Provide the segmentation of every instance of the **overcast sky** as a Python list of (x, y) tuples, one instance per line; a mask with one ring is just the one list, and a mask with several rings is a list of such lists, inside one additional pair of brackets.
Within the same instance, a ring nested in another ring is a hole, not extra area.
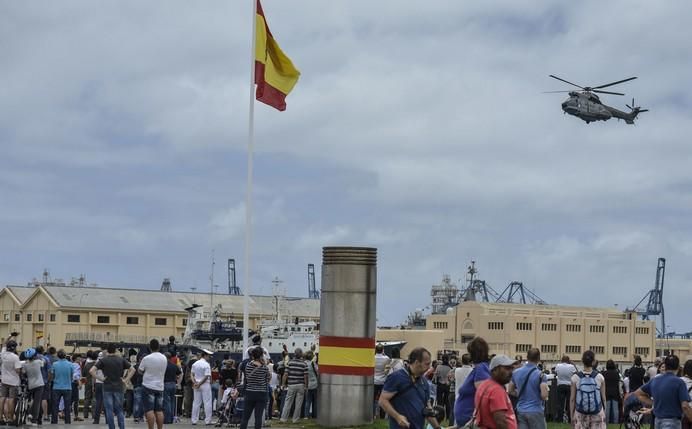
[[(664, 297), (670, 331), (692, 331), (688, 313), (692, 295), (692, 84), (692, 4), (688, 1), (526, 2), (264, 0), (263, 5), (272, 33), (303, 74), (282, 112), (256, 103), (255, 206), (252, 280), (254, 292), (271, 294), (274, 275), (290, 295), (307, 296), (307, 263), (315, 263), (319, 282), (322, 246), (361, 245), (378, 247), (378, 318), (381, 325), (399, 323), (414, 309), (430, 304), (430, 287), (447, 274), (461, 280), (471, 259), (477, 261), (478, 275), (498, 291), (517, 279), (549, 303), (625, 307), (635, 305), (654, 285), (657, 257), (668, 258)], [(208, 290), (212, 248), (216, 256), (216, 282), (226, 291), (225, 259), (235, 257), (242, 289), (252, 1), (85, 1), (0, 2), (0, 284), (25, 284), (48, 267), (52, 276), (66, 279), (84, 273), (89, 281), (105, 286), (156, 289), (169, 276), (174, 290)], [(588, 124), (560, 111), (567, 94), (542, 94), (548, 90), (572, 89), (547, 75), (552, 73), (581, 85), (594, 86), (637, 75), (639, 79), (611, 88), (627, 96), (603, 96), (601, 100), (623, 110), (632, 100), (648, 109), (633, 126), (617, 120)]]

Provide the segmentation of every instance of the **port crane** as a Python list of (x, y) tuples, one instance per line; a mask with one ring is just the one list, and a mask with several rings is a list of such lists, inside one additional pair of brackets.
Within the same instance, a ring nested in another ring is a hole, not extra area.
[(308, 297), (311, 299), (320, 299), (320, 291), (316, 288), (315, 273), (315, 269), (314, 264), (308, 264)]
[(654, 289), (651, 289), (637, 304), (634, 308), (628, 311), (636, 312), (644, 320), (649, 320), (651, 317), (660, 316), (661, 322), (660, 326), (655, 327), (659, 337), (666, 337), (665, 312), (663, 302), (663, 293), (665, 270), (666, 260), (660, 256), (658, 259)]

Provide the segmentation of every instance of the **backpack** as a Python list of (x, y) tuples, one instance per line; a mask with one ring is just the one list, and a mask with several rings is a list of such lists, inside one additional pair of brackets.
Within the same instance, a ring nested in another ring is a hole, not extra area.
[(576, 388), (576, 411), (582, 414), (591, 415), (598, 414), (602, 408), (602, 401), (600, 389), (596, 382), (596, 378), (599, 373), (593, 369), (590, 374), (586, 374), (581, 371), (577, 373), (580, 379)]

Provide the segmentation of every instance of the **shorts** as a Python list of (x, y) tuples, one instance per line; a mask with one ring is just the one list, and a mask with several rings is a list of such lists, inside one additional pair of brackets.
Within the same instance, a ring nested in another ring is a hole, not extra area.
[(0, 386), (0, 398), (9, 398), (13, 399), (17, 398), (18, 390), (18, 386), (6, 385), (8, 384), (2, 383)]
[(150, 389), (146, 387), (142, 386), (142, 396), (143, 408), (144, 412), (154, 411), (155, 412), (163, 412), (163, 391), (159, 391)]

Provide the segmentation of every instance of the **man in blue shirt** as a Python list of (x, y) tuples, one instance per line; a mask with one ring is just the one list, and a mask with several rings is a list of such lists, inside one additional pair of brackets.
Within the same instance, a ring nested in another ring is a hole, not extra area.
[[(411, 351), (409, 358), (409, 366), (394, 372), (387, 377), (379, 400), (379, 404), (389, 417), (389, 425), (390, 429), (406, 428), (411, 429), (424, 429), (426, 417), (424, 411), (433, 411), (427, 407), (427, 400), (430, 396), (430, 389), (429, 384), (423, 375), (430, 368), (431, 358), (430, 352), (424, 348), (418, 347)], [(440, 429), (440, 425), (435, 417), (427, 417), (427, 421), (432, 425), (433, 429)]]
[(73, 367), (71, 363), (66, 360), (66, 353), (62, 349), (57, 352), (58, 361), (54, 362), (50, 371), (50, 376), (53, 382), (52, 399), (53, 407), (51, 419), (51, 424), (58, 424), (58, 418), (60, 400), (62, 397), (64, 404), (64, 408), (65, 424), (71, 424), (71, 415), (70, 413), (72, 393), (72, 387)]
[(546, 425), (543, 402), (547, 399), (548, 393), (547, 381), (545, 377), (537, 366), (540, 360), (540, 350), (536, 348), (531, 348), (527, 355), (527, 363), (523, 366), (513, 372), (512, 379), (508, 388), (510, 395), (517, 397), (517, 406), (516, 406), (518, 426), (519, 429), (545, 429)]
[(651, 381), (638, 389), (635, 394), (644, 405), (650, 408), (653, 403), (653, 413), (655, 417), (655, 429), (681, 429), (681, 419), (684, 413), (688, 419), (692, 420), (692, 409), (689, 404), (690, 400), (690, 396), (685, 383), (682, 379), (676, 376), (679, 366), (679, 359), (676, 355), (671, 355), (666, 357), (664, 362), (666, 371), (658, 376), (654, 377)]

